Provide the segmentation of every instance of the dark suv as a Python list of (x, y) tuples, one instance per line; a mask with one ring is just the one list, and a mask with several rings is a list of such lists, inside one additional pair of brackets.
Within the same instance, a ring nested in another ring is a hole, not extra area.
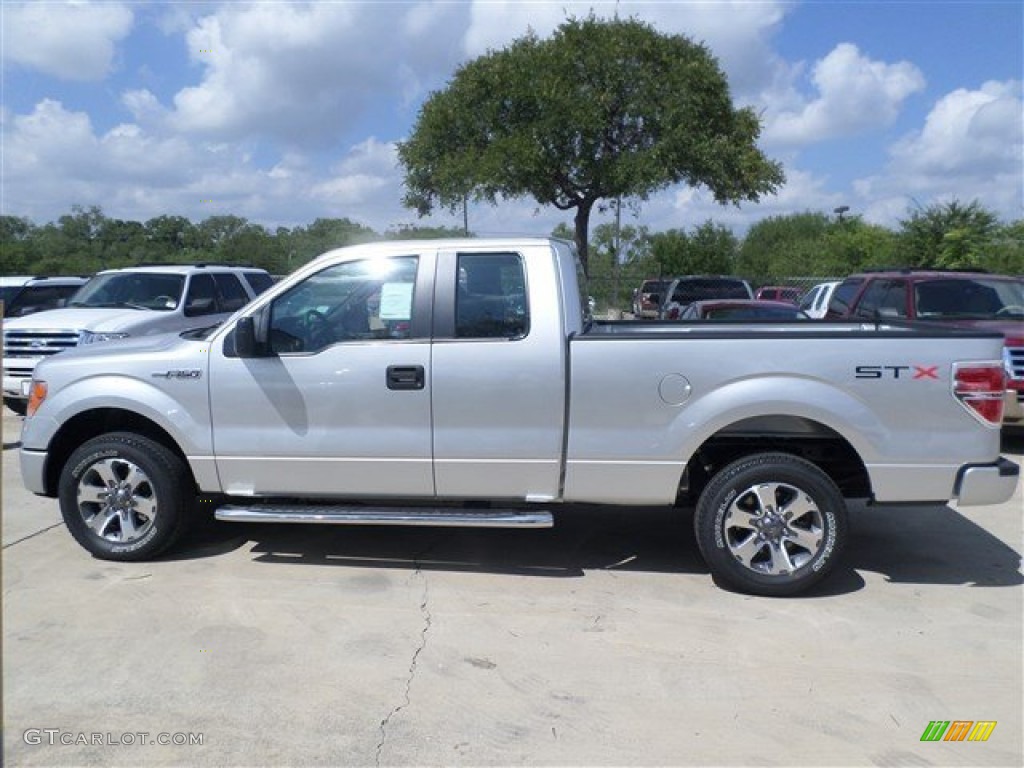
[(0, 277), (0, 300), (3, 304), (3, 316), (9, 318), (25, 316), (37, 312), (61, 307), (87, 282), (87, 278), (75, 276), (49, 277), (14, 276)]
[(682, 312), (688, 305), (696, 301), (715, 299), (754, 299), (753, 292), (747, 281), (736, 277), (722, 276), (693, 275), (674, 279), (668, 286), (664, 296), (659, 315), (662, 320), (678, 320)]
[(1005, 336), (1004, 360), (1008, 381), (1004, 412), (1004, 425), (1024, 427), (1024, 278), (978, 272), (919, 270), (906, 269), (859, 273), (848, 277), (835, 289), (826, 314), (825, 320), (852, 319), (873, 322), (879, 319), (903, 319), (954, 327), (999, 331)]

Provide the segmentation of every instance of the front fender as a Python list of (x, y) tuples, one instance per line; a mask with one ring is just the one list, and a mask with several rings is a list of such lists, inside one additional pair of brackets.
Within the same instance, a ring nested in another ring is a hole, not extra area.
[(139, 415), (155, 423), (168, 433), (186, 456), (213, 454), (207, 386), (204, 380), (161, 380), (163, 388), (137, 378), (108, 374), (98, 374), (76, 380), (48, 396), (35, 414), (23, 422), (22, 445), (29, 450), (45, 450), (61, 426), (81, 414), (98, 409), (118, 409)]

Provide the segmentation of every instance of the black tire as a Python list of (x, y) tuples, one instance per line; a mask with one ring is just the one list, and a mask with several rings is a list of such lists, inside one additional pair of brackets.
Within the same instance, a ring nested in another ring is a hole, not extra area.
[(846, 505), (841, 493), (831, 479), (816, 466), (796, 456), (778, 453), (763, 453), (749, 456), (733, 462), (715, 474), (700, 496), (694, 516), (695, 533), (701, 553), (716, 580), (746, 593), (768, 596), (789, 596), (805, 590), (828, 575), (840, 557), (848, 536)]
[(99, 436), (87, 442), (72, 453), (62, 470), (59, 483), (59, 502), (65, 524), (77, 541), (97, 558), (120, 561), (139, 561), (153, 558), (173, 545), (188, 528), (195, 506), (194, 484), (183, 459), (155, 440), (134, 433), (116, 432)]
[(19, 416), (26, 416), (28, 402), (25, 400), (15, 398), (5, 397), (3, 399), (4, 405)]

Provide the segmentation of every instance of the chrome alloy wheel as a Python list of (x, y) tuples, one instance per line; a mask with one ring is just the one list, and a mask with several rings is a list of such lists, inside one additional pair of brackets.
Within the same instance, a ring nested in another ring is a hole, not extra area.
[(154, 522), (157, 512), (157, 497), (152, 481), (139, 466), (123, 458), (108, 458), (97, 462), (88, 468), (80, 477), (77, 488), (77, 501), (79, 513), (86, 524), (96, 536), (111, 542), (126, 543), (138, 540), (147, 534)]
[(825, 544), (822, 513), (815, 501), (806, 493), (795, 486), (783, 483), (765, 483), (752, 486), (737, 495), (730, 504), (722, 522), (722, 529), (728, 549), (734, 558), (745, 567), (757, 573), (774, 576), (790, 574), (813, 560)]

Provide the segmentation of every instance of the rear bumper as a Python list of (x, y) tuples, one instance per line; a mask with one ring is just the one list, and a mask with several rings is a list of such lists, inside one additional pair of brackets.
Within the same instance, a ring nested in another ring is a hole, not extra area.
[(955, 487), (956, 500), (959, 506), (972, 506), (998, 504), (1008, 501), (1014, 494), (1020, 475), (1020, 466), (1001, 456), (996, 462), (989, 464), (966, 465), (959, 470)]
[(1008, 388), (1004, 394), (1004, 407), (1003, 424), (1013, 426), (1024, 425), (1024, 388), (1020, 389)]

